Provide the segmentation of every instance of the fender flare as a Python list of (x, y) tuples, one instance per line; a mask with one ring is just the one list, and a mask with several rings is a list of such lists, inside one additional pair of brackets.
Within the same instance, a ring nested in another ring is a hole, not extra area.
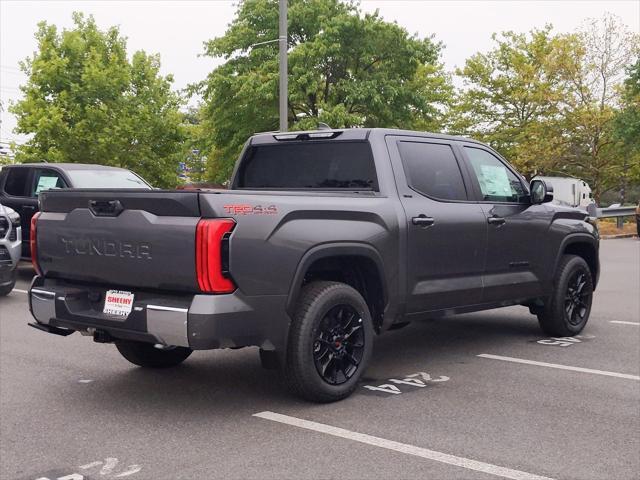
[(290, 286), (285, 307), (289, 316), (293, 316), (296, 300), (300, 292), (303, 279), (310, 266), (317, 260), (330, 257), (343, 256), (355, 256), (364, 257), (373, 261), (376, 267), (381, 280), (383, 295), (383, 302), (386, 309), (389, 299), (388, 288), (386, 280), (384, 265), (380, 253), (372, 246), (368, 244), (355, 242), (338, 242), (334, 243), (326, 243), (313, 247), (306, 252), (299, 261)]
[(600, 271), (599, 252), (599, 240), (587, 233), (572, 233), (565, 237), (560, 244), (555, 260), (552, 273), (554, 277), (562, 256), (569, 245), (577, 243), (586, 243), (592, 246), (596, 253), (596, 258), (595, 275), (593, 279), (594, 285), (594, 291), (597, 284)]

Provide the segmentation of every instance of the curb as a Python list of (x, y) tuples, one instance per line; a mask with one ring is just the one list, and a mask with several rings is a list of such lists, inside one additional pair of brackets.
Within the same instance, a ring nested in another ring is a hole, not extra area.
[(611, 239), (630, 238), (637, 237), (637, 235), (635, 234), (619, 234), (617, 235), (602, 235), (601, 238), (604, 239)]

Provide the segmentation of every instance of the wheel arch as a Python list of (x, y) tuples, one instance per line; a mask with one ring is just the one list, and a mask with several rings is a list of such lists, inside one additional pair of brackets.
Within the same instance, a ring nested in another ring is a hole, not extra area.
[(562, 255), (575, 255), (584, 259), (588, 265), (592, 275), (594, 291), (598, 282), (600, 270), (599, 259), (599, 247), (598, 240), (591, 236), (584, 234), (574, 234), (565, 238), (562, 243), (557, 256), (554, 267), (554, 272), (556, 272), (561, 259)]
[(363, 297), (369, 307), (375, 330), (380, 330), (389, 299), (388, 291), (382, 258), (378, 251), (373, 247), (367, 244), (351, 242), (318, 245), (308, 251), (299, 262), (290, 287), (286, 305), (286, 312), (292, 317), (294, 313), (296, 303), (302, 288), (307, 283), (314, 280), (331, 280), (346, 283), (356, 289)]

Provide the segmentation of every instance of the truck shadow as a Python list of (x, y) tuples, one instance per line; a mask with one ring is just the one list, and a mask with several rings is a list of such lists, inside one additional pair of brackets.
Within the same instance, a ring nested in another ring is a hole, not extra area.
[[(277, 372), (262, 369), (256, 347), (239, 350), (228, 350), (196, 352), (183, 364), (177, 367), (163, 370), (148, 370), (129, 365), (114, 352), (118, 368), (105, 370), (76, 398), (75, 392), (65, 391), (64, 395), (74, 408), (91, 412), (98, 405), (105, 415), (118, 414), (124, 405), (145, 417), (157, 417), (180, 414), (185, 422), (201, 420), (204, 416), (212, 418), (244, 412), (251, 414), (265, 409), (313, 406), (290, 396), (285, 390)], [(542, 337), (536, 319), (524, 309), (504, 309), (412, 323), (403, 329), (386, 333), (376, 339), (372, 362), (365, 375), (366, 383), (376, 378), (381, 379), (428, 368), (430, 364), (471, 362), (477, 354), (500, 345), (526, 342)]]

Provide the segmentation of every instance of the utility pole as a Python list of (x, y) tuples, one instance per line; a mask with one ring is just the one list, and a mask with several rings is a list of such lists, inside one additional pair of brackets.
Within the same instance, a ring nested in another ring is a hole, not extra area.
[(279, 0), (279, 117), (280, 131), (285, 133), (288, 129), (288, 67), (287, 56), (288, 44), (287, 40), (288, 36), (287, 29), (287, 0)]

